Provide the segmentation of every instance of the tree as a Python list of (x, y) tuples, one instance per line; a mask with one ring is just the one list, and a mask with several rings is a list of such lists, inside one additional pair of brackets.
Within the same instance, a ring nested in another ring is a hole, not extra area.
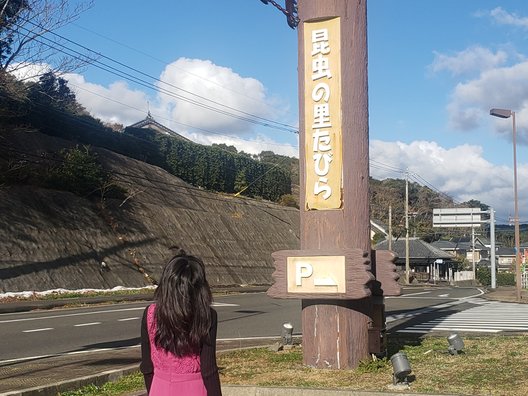
[(94, 59), (87, 55), (66, 55), (63, 50), (67, 42), (64, 38), (53, 32), (79, 18), (80, 14), (92, 6), (94, 0), (87, 0), (71, 8), (69, 0), (0, 0), (0, 78), (8, 72), (20, 72), (24, 70), (23, 79), (29, 79), (40, 76), (43, 66), (47, 66), (53, 71), (70, 72), (85, 64)]
[(58, 109), (67, 111), (74, 114), (83, 114), (86, 110), (77, 101), (74, 93), (69, 88), (65, 79), (61, 77), (57, 77), (53, 72), (48, 72), (39, 77), (39, 82), (32, 85), (30, 89), (30, 94), (29, 96), (32, 102), (41, 105), (53, 106)]

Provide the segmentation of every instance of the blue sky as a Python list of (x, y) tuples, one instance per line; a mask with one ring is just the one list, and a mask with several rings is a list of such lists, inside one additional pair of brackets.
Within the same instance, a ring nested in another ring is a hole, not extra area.
[[(473, 198), (494, 206), (499, 222), (505, 223), (513, 214), (512, 121), (489, 117), (491, 107), (511, 108), (517, 112), (520, 220), (528, 221), (528, 161), (526, 154), (528, 119), (528, 3), (524, 0), (368, 0), (369, 81), (369, 105), (371, 173), (375, 178), (403, 178), (403, 171), (408, 167), (414, 180), (428, 181), (429, 185), (452, 196), (458, 203)], [(207, 99), (255, 115), (291, 126), (298, 125), (297, 78), (297, 32), (289, 28), (283, 15), (276, 9), (257, 0), (188, 0), (147, 2), (136, 0), (95, 0), (93, 7), (60, 33), (70, 39), (171, 85), (164, 86), (172, 92), (181, 88)], [(297, 157), (297, 135), (291, 132), (264, 127), (212, 112), (136, 84), (92, 65), (67, 76), (79, 99), (92, 114), (104, 120), (128, 125), (145, 117), (148, 107), (158, 121), (200, 143), (225, 142), (247, 152), (269, 150)], [(153, 85), (163, 85), (159, 81), (149, 80)]]

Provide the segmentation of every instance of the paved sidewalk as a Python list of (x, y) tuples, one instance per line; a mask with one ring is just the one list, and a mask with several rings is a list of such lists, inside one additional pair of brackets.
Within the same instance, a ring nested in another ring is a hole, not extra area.
[[(58, 356), (0, 365), (0, 396), (55, 396), (59, 392), (77, 389), (88, 384), (102, 384), (106, 382), (115, 380), (129, 373), (137, 371), (140, 359), (140, 351), (138, 347), (131, 347), (115, 350)], [(326, 390), (291, 388), (257, 387), (250, 386), (223, 386), (223, 396), (342, 396), (346, 395), (357, 396), (378, 396), (395, 395), (391, 393)], [(16, 302), (0, 304), (0, 313), (28, 311), (34, 309), (46, 309), (63, 305), (72, 305), (72, 299), (64, 300), (24, 302)], [(512, 302), (516, 301), (516, 287), (504, 287), (487, 293), (484, 297), (489, 299)], [(107, 303), (116, 301), (116, 297), (98, 297), (73, 299), (79, 304)], [(259, 344), (235, 342), (218, 344), (218, 351), (257, 345)], [(152, 295), (129, 296), (118, 300), (150, 300)], [(528, 303), (528, 292), (523, 290), (521, 303)], [(138, 392), (131, 396), (143, 396), (146, 392)], [(412, 394), (397, 392), (401, 396)], [(421, 396), (413, 392), (412, 396)]]

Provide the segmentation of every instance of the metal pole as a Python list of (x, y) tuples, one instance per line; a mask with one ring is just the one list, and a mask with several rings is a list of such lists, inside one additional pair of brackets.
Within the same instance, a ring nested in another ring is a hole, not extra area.
[(519, 222), (518, 201), (517, 178), (517, 170), (516, 147), (516, 124), (515, 113), (516, 112), (512, 111), (513, 133), (513, 151), (514, 173), (514, 223), (515, 241), (516, 257), (515, 264), (517, 300), (520, 301), (521, 299), (521, 268), (520, 241)]
[(475, 282), (476, 278), (476, 274), (475, 255), (475, 239), (474, 226), (471, 227), (472, 235), (472, 263), (473, 279)]
[(494, 209), (491, 207), (489, 211), (490, 215), (490, 243), (491, 241), (490, 248), (491, 252), (490, 256), (491, 264), (491, 288), (494, 289), (496, 288), (496, 273), (495, 250), (495, 220)]
[(405, 199), (405, 226), (406, 230), (405, 249), (406, 253), (405, 266), (406, 280), (406, 284), (410, 284), (410, 264), (409, 249), (410, 251), (409, 244), (409, 204), (408, 206), (409, 201), (408, 180), (408, 169), (406, 172)]
[(388, 234), (389, 232), (388, 238), (389, 236), (388, 245), (388, 250), (392, 250), (392, 207), (393, 206), (389, 205), (389, 227)]

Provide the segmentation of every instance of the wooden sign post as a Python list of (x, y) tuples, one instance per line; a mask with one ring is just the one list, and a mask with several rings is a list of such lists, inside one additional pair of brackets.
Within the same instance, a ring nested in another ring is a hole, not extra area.
[(299, 52), (301, 209), (301, 250), (274, 252), (276, 270), (273, 276), (276, 282), (267, 293), (274, 298), (302, 298), (302, 325), (304, 364), (314, 367), (339, 369), (353, 368), (380, 348), (380, 335), (384, 326), (383, 295), (399, 295), (392, 254), (372, 253), (370, 243), (367, 58), (366, 0), (299, 0), (298, 5), (300, 22), (298, 26)]
[[(332, 1), (300, 0), (299, 5), (300, 23), (298, 27), (299, 42), (300, 140), (301, 185), (301, 250), (316, 249), (339, 249), (356, 248), (370, 253), (369, 178), (366, 0), (336, 0)], [(368, 329), (371, 321), (372, 301), (369, 297), (354, 300), (302, 299), (302, 325), (304, 364), (318, 368), (354, 368), (369, 356)]]
[(383, 295), (400, 295), (393, 252), (371, 252), (370, 242), (368, 124), (366, 1), (367, 0), (300, 0), (299, 5), (299, 86), (300, 94), (301, 250), (274, 252), (275, 261), (274, 284), (268, 291), (268, 295), (277, 298), (302, 298), (303, 363), (312, 367), (337, 369), (354, 368), (371, 354), (383, 352), (385, 322)]

